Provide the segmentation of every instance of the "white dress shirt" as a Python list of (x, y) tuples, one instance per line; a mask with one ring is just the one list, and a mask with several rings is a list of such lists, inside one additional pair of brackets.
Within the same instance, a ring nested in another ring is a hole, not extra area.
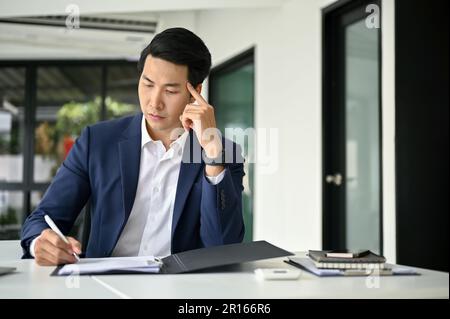
[[(156, 256), (163, 257), (171, 254), (171, 237), (172, 219), (177, 185), (184, 145), (189, 133), (185, 132), (176, 140), (171, 143), (167, 152), (161, 140), (156, 141), (152, 140), (146, 129), (145, 116), (142, 120), (140, 170), (135, 199), (131, 213), (122, 233), (111, 256)], [(224, 173), (214, 178), (208, 180), (214, 184), (218, 183), (223, 179)]]
[[(189, 133), (185, 132), (176, 140), (171, 143), (167, 152), (161, 140), (154, 141), (147, 132), (145, 119), (143, 115), (141, 127), (141, 151), (139, 177), (135, 198), (131, 213), (115, 247), (111, 256), (154, 256), (163, 257), (171, 254), (171, 232), (173, 211), (184, 145)], [(225, 174), (225, 170), (215, 177), (205, 176), (211, 184), (216, 185), (221, 182)], [(30, 252), (34, 258), (34, 249), (36, 238), (30, 245)]]

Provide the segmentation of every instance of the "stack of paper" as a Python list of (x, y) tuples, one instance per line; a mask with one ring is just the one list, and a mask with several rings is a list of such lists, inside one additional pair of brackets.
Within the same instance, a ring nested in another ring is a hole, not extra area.
[(332, 269), (348, 269), (369, 270), (378, 269), (382, 270), (386, 268), (385, 261), (386, 263), (386, 258), (382, 256), (376, 254), (367, 249), (363, 255), (357, 254), (352, 254), (358, 256), (349, 258), (347, 257), (330, 257), (328, 256), (332, 250), (330, 251), (325, 250), (320, 251), (316, 250), (309, 250), (308, 255), (309, 257), (314, 263), (317, 268)]
[(383, 269), (333, 269), (317, 268), (312, 260), (308, 258), (300, 257), (289, 257), (289, 263), (293, 265), (306, 270), (318, 276), (359, 276), (378, 275), (382, 276), (391, 275), (416, 275), (418, 274), (415, 269), (412, 268), (399, 266), (390, 264), (386, 264), (387, 268)]
[(161, 262), (153, 257), (151, 256), (141, 256), (137, 257), (121, 257), (99, 258), (84, 258), (75, 264), (68, 264), (63, 266), (57, 271), (57, 275), (62, 275), (93, 274), (130, 272), (147, 273), (158, 273), (160, 270)]

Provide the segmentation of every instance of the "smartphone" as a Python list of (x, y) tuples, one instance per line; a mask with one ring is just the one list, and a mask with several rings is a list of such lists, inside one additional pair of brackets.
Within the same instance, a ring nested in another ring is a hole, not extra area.
[(369, 254), (370, 252), (370, 250), (359, 250), (355, 251), (347, 250), (333, 250), (326, 253), (326, 257), (339, 258), (356, 258), (363, 257)]

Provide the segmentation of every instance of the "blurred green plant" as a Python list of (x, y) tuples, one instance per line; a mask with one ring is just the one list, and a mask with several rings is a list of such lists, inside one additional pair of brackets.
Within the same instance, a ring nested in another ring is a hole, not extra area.
[(19, 135), (19, 131), (18, 122), (13, 122), (10, 133), (8, 134), (0, 134), (0, 154), (20, 154)]
[(0, 213), (0, 225), (4, 226), (5, 225), (13, 225), (18, 224), (18, 221), (16, 211), (13, 207), (8, 206), (6, 213)]
[(139, 107), (135, 105), (123, 103), (116, 101), (109, 97), (108, 96), (105, 100), (106, 110), (106, 115), (107, 119), (115, 118), (124, 116), (136, 112)]
[[(71, 102), (64, 104), (58, 112), (57, 116), (56, 129), (58, 135), (60, 136), (66, 134), (73, 136), (79, 136), (83, 128), (90, 124), (96, 123), (100, 120), (101, 104), (101, 98), (97, 96), (94, 100), (85, 103)], [(114, 100), (109, 97), (105, 98), (106, 114), (107, 119), (119, 117), (133, 112), (137, 109), (135, 105), (122, 103)]]
[[(57, 113), (57, 119), (54, 125), (47, 122), (43, 122), (37, 127), (35, 132), (36, 136), (35, 152), (40, 155), (56, 159), (55, 164), (50, 173), (52, 178), (56, 172), (74, 141), (85, 127), (100, 121), (101, 111), (101, 97), (96, 97), (94, 100), (82, 103), (72, 101), (65, 104), (61, 107)], [(134, 113), (137, 108), (135, 105), (118, 102), (109, 97), (105, 98), (106, 114), (106, 119), (111, 119)]]
[(88, 125), (96, 122), (99, 120), (100, 106), (100, 98), (96, 97), (94, 101), (90, 101), (85, 103), (80, 103), (72, 101), (63, 105), (59, 110), (57, 114), (56, 129), (56, 133), (58, 137), (66, 134), (72, 136), (78, 136), (81, 132), (84, 127)]
[[(74, 138), (80, 135), (83, 128), (100, 120), (101, 106), (101, 97), (96, 97), (94, 100), (83, 103), (71, 101), (63, 105), (59, 110), (57, 114), (56, 125), (51, 125), (47, 122), (41, 123), (36, 129), (36, 153), (45, 156), (58, 156), (58, 145), (63, 138), (68, 136)], [(107, 96), (105, 102), (107, 119), (115, 118), (130, 114), (136, 111), (135, 105), (118, 102)]]
[(0, 136), (0, 154), (6, 154), (8, 153), (9, 143), (9, 139), (1, 135)]

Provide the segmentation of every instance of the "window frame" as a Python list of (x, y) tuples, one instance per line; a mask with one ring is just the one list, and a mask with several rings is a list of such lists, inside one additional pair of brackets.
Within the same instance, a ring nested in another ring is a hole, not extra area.
[(23, 222), (32, 212), (31, 194), (36, 191), (44, 193), (51, 182), (34, 182), (34, 150), (36, 121), (37, 99), (37, 71), (39, 67), (61, 67), (74, 66), (87, 67), (89, 66), (101, 68), (101, 84), (100, 89), (101, 99), (100, 120), (106, 120), (106, 106), (105, 102), (108, 92), (108, 71), (109, 67), (120, 66), (136, 66), (136, 78), (138, 78), (137, 61), (121, 59), (113, 60), (95, 59), (91, 60), (0, 60), (0, 68), (24, 68), (25, 70), (24, 120), (23, 153), (23, 174), (22, 181), (18, 182), (0, 182), (0, 191), (21, 191), (23, 195), (23, 212), (21, 217)]

